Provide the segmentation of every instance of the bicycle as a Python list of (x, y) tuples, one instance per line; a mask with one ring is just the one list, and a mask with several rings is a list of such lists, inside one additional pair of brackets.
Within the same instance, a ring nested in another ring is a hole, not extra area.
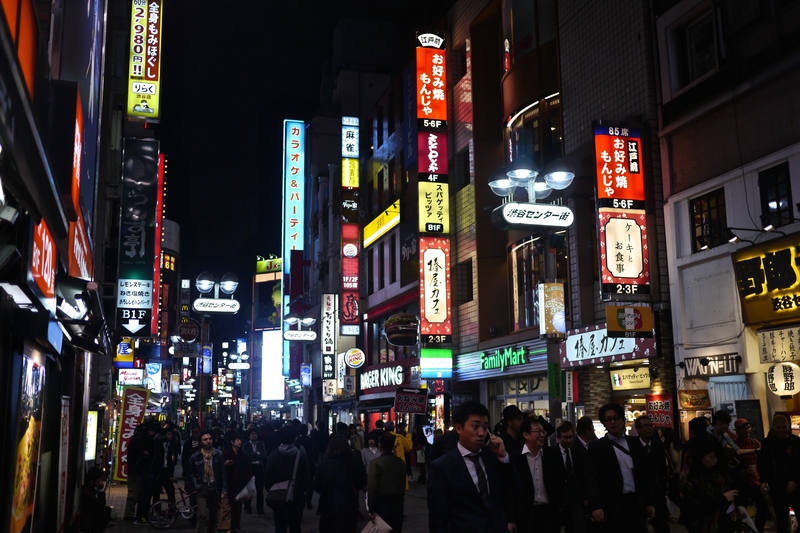
[[(197, 491), (188, 492), (184, 491), (184, 487), (177, 483), (178, 488), (181, 497), (173, 504), (166, 500), (159, 500), (153, 503), (149, 510), (147, 518), (151, 526), (155, 529), (162, 530), (170, 528), (176, 521), (179, 514), (186, 520), (190, 520), (196, 515), (197, 509), (197, 504), (191, 505), (191, 497), (195, 495)], [(179, 481), (183, 478), (169, 478), (174, 483)]]

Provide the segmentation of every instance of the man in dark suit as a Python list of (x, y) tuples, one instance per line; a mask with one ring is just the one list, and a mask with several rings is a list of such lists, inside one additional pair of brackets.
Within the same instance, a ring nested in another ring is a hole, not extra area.
[(557, 428), (556, 437), (558, 444), (557, 449), (560, 456), (559, 471), (565, 482), (563, 500), (561, 505), (562, 517), (562, 522), (566, 527), (566, 533), (586, 533), (586, 514), (584, 502), (585, 498), (584, 487), (586, 451), (581, 444), (575, 444), (574, 428), (571, 423), (566, 422)]
[(588, 459), (586, 467), (586, 489), (589, 509), (595, 522), (603, 526), (604, 531), (624, 531), (628, 533), (647, 533), (647, 520), (655, 517), (650, 479), (650, 472), (645, 451), (637, 438), (625, 436), (624, 411), (622, 405), (609, 403), (602, 406), (599, 411), (599, 418), (607, 430), (606, 436), (591, 443), (588, 450)]
[(489, 433), (488, 409), (476, 401), (466, 401), (454, 410), (453, 425), (459, 437), (456, 447), (429, 464), (427, 489), (429, 516), (429, 529), (431, 533), (460, 533), (464, 532), (497, 533), (507, 533), (509, 524), (505, 514), (504, 504), (510, 472), (509, 460), (502, 439)]
[(668, 521), (670, 514), (666, 505), (666, 497), (668, 474), (668, 465), (666, 451), (663, 444), (659, 438), (653, 439), (654, 431), (653, 422), (649, 416), (644, 415), (637, 418), (634, 424), (639, 436), (639, 440), (645, 451), (650, 472), (651, 485), (653, 491), (654, 505), (656, 513), (651, 525), (655, 533), (670, 533)]
[(511, 500), (507, 504), (509, 523), (515, 524), (517, 533), (528, 533), (534, 531), (544, 533), (560, 533), (560, 507), (563, 500), (565, 485), (564, 471), (559, 459), (558, 450), (546, 446), (546, 432), (538, 420), (526, 418), (520, 426), (520, 431), (524, 438), (525, 443), (522, 448), (510, 454), (514, 477), (514, 492), (507, 497)]

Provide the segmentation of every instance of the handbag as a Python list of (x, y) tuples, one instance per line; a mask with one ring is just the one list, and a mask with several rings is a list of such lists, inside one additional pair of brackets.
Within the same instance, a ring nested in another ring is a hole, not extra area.
[(374, 514), (374, 518), (369, 521), (364, 528), (361, 533), (388, 533), (392, 531), (392, 527), (387, 524), (378, 514)]
[(416, 450), (416, 462), (419, 464), (424, 464), (426, 461), (424, 448), (421, 448)]
[(252, 475), (250, 480), (244, 488), (237, 494), (235, 499), (236, 501), (251, 500), (256, 494), (255, 477)]
[(291, 480), (284, 481), (273, 484), (268, 491), (266, 497), (266, 502), (269, 507), (279, 507), (284, 506), (293, 501), (293, 495), (295, 482), (300, 456), (300, 450), (298, 449)]

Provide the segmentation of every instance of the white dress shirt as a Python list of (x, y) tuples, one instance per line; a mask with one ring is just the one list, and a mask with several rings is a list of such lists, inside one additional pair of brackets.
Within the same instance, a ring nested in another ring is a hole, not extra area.
[[(632, 457), (615, 446), (613, 447), (618, 460), (623, 480), (623, 494), (635, 493), (636, 489), (633, 472), (634, 467)], [(607, 436), (611, 441), (616, 443), (626, 450), (630, 451), (627, 440), (624, 435), (618, 440), (609, 433)]]
[[(559, 443), (558, 448), (561, 454), (562, 461), (564, 465), (566, 469), (566, 449), (561, 446)], [(574, 464), (573, 455), (571, 449), (570, 450), (570, 458), (572, 462), (574, 469)]]
[(581, 444), (585, 449), (588, 449), (588, 443), (584, 441), (578, 436), (576, 436), (576, 438)]
[[(459, 443), (457, 445), (459, 452), (464, 460), (471, 478), (477, 490), (480, 492), (477, 470), (475, 469), (476, 463), (469, 457), (474, 453), (467, 449)], [(479, 454), (478, 459), (487, 481), (487, 489), (490, 493), (489, 484), (489, 478), (483, 458)], [(509, 463), (509, 457), (507, 453), (507, 455), (499, 460), (503, 463)]]
[(548, 504), (549, 500), (545, 486), (543, 476), (542, 458), (543, 456), (542, 448), (535, 456), (527, 445), (523, 445), (522, 454), (526, 456), (529, 468), (532, 478), (535, 491), (534, 498), (534, 504)]

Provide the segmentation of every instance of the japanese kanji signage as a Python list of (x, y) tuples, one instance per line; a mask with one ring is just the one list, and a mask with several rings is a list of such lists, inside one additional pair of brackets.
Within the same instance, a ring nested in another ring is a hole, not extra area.
[(395, 400), (394, 409), (396, 413), (401, 413), (424, 414), (427, 408), (427, 391), (419, 389), (398, 388), (396, 393)]
[(348, 158), (359, 159), (359, 121), (358, 117), (342, 117), (342, 158)]
[(650, 389), (650, 378), (649, 367), (643, 365), (642, 367), (622, 368), (613, 369), (610, 373), (611, 383), (611, 387), (613, 391), (622, 390)]
[(800, 392), (800, 367), (794, 363), (786, 362), (774, 364), (767, 370), (767, 385), (770, 390), (782, 398), (787, 399)]
[(33, 224), (33, 235), (28, 274), (28, 284), (36, 293), (42, 303), (49, 311), (54, 312), (56, 307), (55, 288), (58, 257), (56, 244), (43, 218), (39, 224)]
[(128, 78), (127, 115), (157, 122), (160, 115), (160, 73), (162, 32), (163, 0), (133, 0), (132, 4), (130, 56)]
[(292, 120), (284, 120), (284, 178), (283, 219), (284, 223), (283, 244), (283, 270), (285, 276), (290, 273), (290, 250), (303, 250), (305, 221), (304, 216), (305, 151), (305, 122)]
[(597, 201), (599, 217), (601, 282), (603, 297), (612, 299), (627, 298), (640, 294), (647, 295), (650, 291), (649, 257), (646, 224), (644, 174), (641, 136), (639, 130), (627, 127), (595, 124), (594, 128), (597, 189)]
[(618, 338), (610, 337), (605, 327), (596, 325), (568, 331), (566, 341), (558, 345), (562, 368), (566, 368), (642, 359), (657, 356), (654, 338)]
[(766, 363), (790, 361), (800, 359), (800, 327), (793, 327), (780, 329), (758, 331), (759, 359), (761, 363)]
[(143, 421), (148, 403), (149, 390), (145, 388), (131, 387), (124, 387), (122, 397), (119, 421), (119, 430), (117, 442), (117, 455), (116, 466), (113, 478), (118, 481), (126, 481), (128, 477), (128, 456), (130, 444), (133, 438), (136, 427)]
[(534, 227), (546, 227), (565, 228), (571, 226), (574, 221), (574, 215), (569, 207), (549, 204), (525, 203), (507, 202), (492, 212), (492, 223), (503, 229), (511, 229), (530, 230)]
[(646, 394), (645, 394), (647, 415), (651, 418), (654, 427), (660, 427), (673, 428), (673, 400), (671, 394)]
[(434, 345), (451, 342), (452, 338), (451, 313), (450, 246), (449, 237), (432, 237), (420, 236), (420, 333), (422, 337), (422, 341), (429, 345)]
[(157, 224), (158, 201), (160, 184), (159, 177), (159, 141), (149, 140), (125, 139), (124, 144), (121, 198), (121, 214), (117, 295), (117, 326), (123, 336), (148, 337), (153, 336), (152, 319), (154, 280), (154, 266), (158, 261), (156, 254)]
[[(346, 189), (358, 189), (359, 185), (359, 160), (350, 158), (342, 158), (342, 187)], [(356, 212), (357, 210), (357, 204), (356, 206)]]
[(321, 353), (324, 355), (331, 355), (335, 354), (337, 333), (338, 315), (338, 294), (323, 294), (321, 304)]
[[(356, 326), (360, 325), (359, 298), (359, 288), (360, 266), (359, 257), (360, 253), (359, 246), (359, 225), (352, 223), (342, 223), (342, 289), (341, 322), (342, 326)], [(351, 328), (341, 330), (343, 334), (354, 330)]]
[(772, 241), (763, 245), (743, 249), (732, 256), (744, 321), (747, 325), (769, 322), (783, 322), (800, 318), (800, 246), (796, 246), (797, 240), (795, 236)]
[(449, 234), (450, 230), (449, 195), (449, 187), (447, 183), (422, 181), (420, 178), (419, 185), (419, 231), (422, 233), (430, 233)]
[(446, 80), (445, 40), (442, 36), (432, 33), (422, 33), (417, 36), (416, 65), (417, 119), (429, 122), (425, 125), (430, 126), (430, 121), (439, 121), (442, 123), (435, 126), (446, 130), (447, 110), (446, 93), (447, 89)]
[(646, 213), (642, 210), (632, 210), (599, 208), (600, 252), (603, 295), (613, 295), (617, 297), (627, 297), (638, 294), (649, 294), (650, 284), (649, 257), (646, 224)]
[(418, 134), (418, 150), (419, 156), (418, 161), (419, 165), (418, 170), (418, 174), (420, 182), (424, 181), (439, 182), (447, 182), (448, 170), (448, 152), (447, 133), (439, 131), (420, 131)]

